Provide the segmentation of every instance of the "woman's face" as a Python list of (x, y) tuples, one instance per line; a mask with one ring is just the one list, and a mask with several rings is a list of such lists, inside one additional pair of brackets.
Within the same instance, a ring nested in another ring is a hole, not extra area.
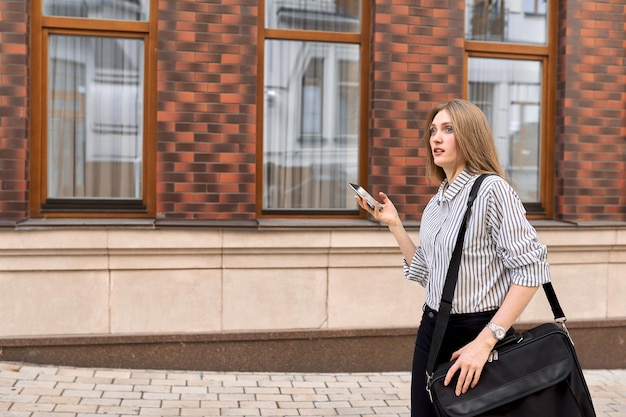
[(454, 134), (454, 129), (449, 114), (446, 110), (442, 110), (435, 115), (430, 127), (430, 145), (435, 165), (441, 167), (446, 174), (449, 183), (451, 183), (456, 177), (465, 167), (465, 161), (457, 147)]

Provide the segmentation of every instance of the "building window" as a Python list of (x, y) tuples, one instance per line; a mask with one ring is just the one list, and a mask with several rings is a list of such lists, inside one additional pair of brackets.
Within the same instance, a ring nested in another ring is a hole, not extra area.
[(525, 13), (532, 14), (540, 14), (545, 15), (547, 11), (547, 6), (548, 0), (525, 0), (523, 5)]
[(531, 217), (551, 217), (552, 201), (553, 153), (552, 133), (554, 129), (554, 98), (552, 92), (555, 88), (554, 34), (556, 10), (549, 10), (546, 0), (515, 2), (503, 0), (469, 0), (466, 4), (466, 41), (467, 97), (484, 111), (492, 127), (500, 158), (506, 173), (525, 205)]
[(499, 153), (499, 158), (508, 177), (514, 185), (522, 200), (528, 202), (539, 202), (540, 135), (542, 62), (471, 57), (468, 64), (469, 83), (468, 90), (469, 99), (480, 107), (486, 115), (492, 128)]
[(547, 0), (524, 0), (524, 2), (507, 0), (468, 0), (466, 4), (466, 40), (500, 42), (522, 44), (547, 45), (548, 37)]
[(155, 43), (155, 26), (149, 17), (155, 5), (153, 0), (119, 0), (104, 2), (78, 2), (62, 0), (41, 0), (33, 2), (33, 73), (32, 84), (33, 104), (33, 176), (31, 210), (34, 216), (87, 216), (91, 217), (118, 216), (154, 216), (154, 138), (149, 134), (154, 128), (153, 110), (146, 108), (153, 90), (155, 62), (148, 52)]
[(260, 174), (262, 182), (259, 205), (261, 215), (284, 214), (355, 214), (357, 207), (347, 184), (351, 182), (363, 182), (367, 174), (359, 169), (361, 161), (366, 160), (367, 139), (362, 118), (366, 116), (366, 82), (360, 82), (369, 60), (362, 58), (368, 49), (362, 16), (368, 16), (368, 0), (344, 0), (316, 2), (301, 0), (266, 0), (261, 2), (263, 26), (261, 30), (263, 44), (260, 68), (263, 73), (262, 100), (261, 107), (263, 116), (259, 133), (259, 154), (262, 158)]

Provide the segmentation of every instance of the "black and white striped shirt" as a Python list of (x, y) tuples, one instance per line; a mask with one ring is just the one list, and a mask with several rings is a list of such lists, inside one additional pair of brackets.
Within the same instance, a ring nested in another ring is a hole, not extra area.
[[(457, 284), (453, 301), (452, 313), (472, 313), (498, 309), (502, 303), (511, 284), (526, 286), (538, 286), (551, 280), (546, 247), (539, 243), (536, 231), (526, 219), (525, 210), (517, 194), (505, 180), (492, 174), (482, 183), (472, 209), (466, 232)], [(410, 264), (404, 261), (404, 273), (406, 278), (418, 282), (426, 288), (425, 302), (429, 307), (438, 310), (448, 267), (466, 206), (471, 187), (477, 177), (464, 171), (448, 186), (445, 180), (424, 210), (420, 230), (420, 243)]]

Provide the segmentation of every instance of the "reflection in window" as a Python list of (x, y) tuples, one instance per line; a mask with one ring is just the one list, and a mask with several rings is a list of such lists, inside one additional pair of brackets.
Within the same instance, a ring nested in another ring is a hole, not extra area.
[(359, 121), (358, 107), (354, 103), (359, 103), (359, 66), (357, 61), (343, 60), (339, 60), (339, 83), (338, 88), (339, 92), (337, 105), (339, 110), (336, 113), (336, 126), (337, 134), (335, 140), (356, 145), (358, 137)]
[(547, 0), (524, 0), (524, 5), (523, 5), (525, 13), (534, 14), (547, 14)]
[(353, 209), (354, 204), (346, 185), (348, 181), (355, 182), (357, 178), (359, 109), (359, 45), (279, 40), (267, 40), (265, 45), (264, 116), (264, 188), (263, 209), (278, 210), (340, 210)]
[(266, 0), (266, 28), (274, 28), (300, 30), (343, 32), (356, 33), (360, 32), (360, 0)]
[(502, 0), (466, 0), (466, 39), (471, 40), (495, 42), (521, 43), (547, 45), (547, 24), (548, 20), (546, 0), (526, 0), (522, 1)]
[(304, 73), (302, 80), (301, 115), (301, 134), (298, 140), (305, 146), (320, 146), (322, 143), (322, 119), (323, 73), (323, 59), (315, 58), (310, 60), (307, 68)]
[(148, 20), (149, 12), (149, 0), (118, 0), (96, 1), (74, 0), (43, 0), (43, 14), (46, 16), (57, 16), (81, 18), (144, 21)]
[(541, 62), (516, 60), (477, 58), (469, 58), (469, 100), (481, 107), (491, 124), (502, 164), (508, 177), (525, 203), (534, 203), (539, 201), (540, 177), (540, 125), (542, 104), (541, 99), (541, 91), (542, 67)]
[(141, 198), (142, 145), (143, 129), (143, 40), (132, 39), (50, 35), (49, 40), (48, 87), (49, 110), (47, 130), (48, 134), (48, 188), (48, 198)]

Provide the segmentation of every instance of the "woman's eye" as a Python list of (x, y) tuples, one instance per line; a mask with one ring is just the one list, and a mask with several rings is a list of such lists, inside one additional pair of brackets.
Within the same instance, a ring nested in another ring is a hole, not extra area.
[(452, 133), (453, 130), (451, 126), (447, 126), (449, 127), (446, 127), (446, 132), (448, 133)]
[(436, 130), (435, 128), (431, 128), (430, 131), (430, 135), (433, 136), (436, 134)]

